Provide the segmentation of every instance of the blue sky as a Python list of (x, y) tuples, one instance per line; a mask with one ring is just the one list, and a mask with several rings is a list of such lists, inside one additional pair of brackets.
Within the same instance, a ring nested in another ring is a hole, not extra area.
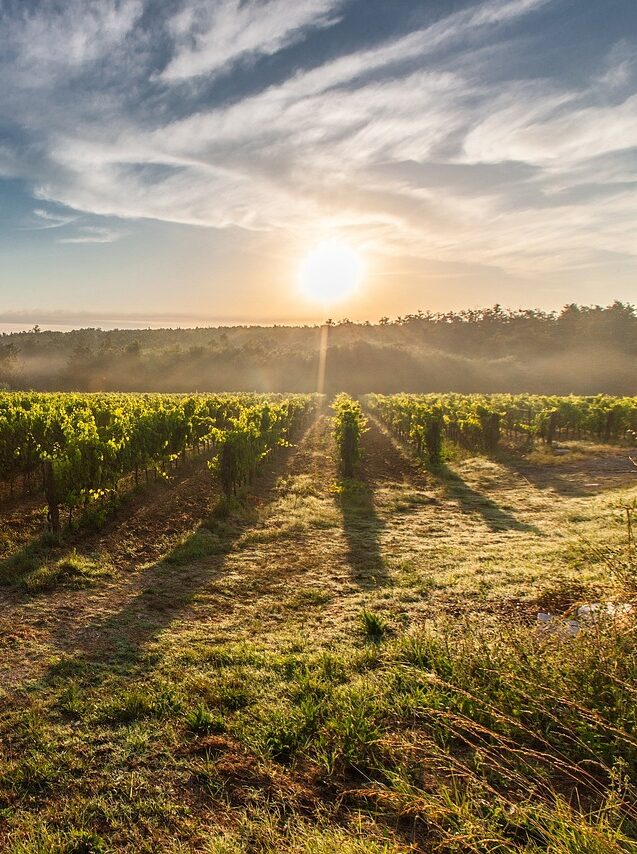
[(637, 7), (635, 0), (448, 0), (73, 0), (38, 2), (0, 2), (0, 319), (158, 317), (263, 320), (322, 319), (298, 290), (299, 261), (318, 241), (336, 236), (360, 252), (366, 272), (358, 292), (333, 312), (359, 319), (494, 303), (555, 308), (564, 303), (637, 299)]

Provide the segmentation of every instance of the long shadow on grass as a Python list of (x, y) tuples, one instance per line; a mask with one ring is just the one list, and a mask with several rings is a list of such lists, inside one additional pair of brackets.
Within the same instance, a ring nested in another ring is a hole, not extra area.
[(510, 454), (500, 454), (499, 461), (511, 472), (522, 477), (538, 490), (549, 490), (565, 497), (585, 497), (601, 494), (620, 485), (624, 480), (628, 483), (637, 482), (637, 471), (629, 459), (631, 451), (627, 449), (626, 456), (612, 457), (605, 462), (602, 468), (599, 464), (599, 460), (594, 458), (567, 461), (559, 465), (541, 465)]
[(358, 479), (343, 481), (339, 501), (343, 519), (343, 528), (347, 543), (347, 559), (355, 582), (362, 587), (371, 588), (386, 584), (388, 579), (387, 567), (381, 553), (380, 534), (385, 525), (376, 510), (374, 496), (377, 483), (392, 482), (404, 476), (406, 462), (395, 450), (375, 422), (370, 421), (361, 441), (362, 458), (357, 471)]
[[(534, 526), (520, 521), (490, 498), (473, 488), (448, 466), (444, 464), (436, 468), (428, 470), (428, 474), (437, 480), (444, 490), (447, 496), (456, 501), (461, 511), (468, 515), (479, 515), (492, 531), (514, 530), (523, 532), (542, 533)], [(369, 420), (369, 429), (363, 439), (370, 449), (370, 479), (372, 483), (401, 478), (419, 488), (426, 487), (426, 483), (421, 481), (422, 474), (417, 473), (422, 463), (415, 464), (409, 461), (410, 453), (409, 449), (394, 440), (389, 439), (372, 416)]]
[(379, 534), (384, 526), (375, 509), (372, 485), (365, 480), (345, 480), (342, 485), (342, 491), (339, 495), (339, 503), (343, 518), (343, 528), (347, 543), (347, 559), (355, 581), (360, 587), (375, 587), (387, 583), (387, 569), (380, 550)]
[[(237, 541), (257, 518), (254, 500), (249, 497), (243, 502), (221, 502), (209, 519), (205, 520), (195, 532), (158, 563), (142, 572), (143, 587), (118, 610), (102, 618), (87, 622), (74, 641), (77, 664), (85, 660), (106, 662), (119, 671), (135, 668), (143, 660), (145, 647), (164, 629), (185, 613), (204, 588), (207, 595), (219, 594), (217, 609), (219, 615), (235, 607), (234, 597), (228, 599), (223, 590), (214, 591), (214, 580), (222, 577), (228, 555)], [(261, 501), (268, 499), (281, 473), (288, 468), (294, 451), (288, 448), (280, 450), (261, 473), (257, 490)], [(277, 583), (276, 577), (260, 579), (260, 592)], [(64, 646), (65, 637), (58, 638)]]
[(150, 512), (163, 498), (163, 491), (186, 482), (197, 466), (203, 465), (205, 458), (201, 456), (194, 460), (189, 460), (187, 466), (180, 466), (170, 486), (156, 477), (150, 486), (147, 478), (144, 485), (134, 486), (132, 476), (122, 482), (124, 491), (103, 504), (89, 505), (89, 511), (77, 514), (72, 528), (67, 523), (67, 513), (63, 513), (63, 527), (59, 538), (48, 531), (46, 511), (43, 501), (30, 500), (32, 504), (22, 507), (18, 501), (11, 505), (12, 514), (6, 520), (2, 518), (2, 509), (0, 505), (0, 539), (5, 525), (11, 533), (21, 529), (23, 534), (31, 530), (30, 538), (26, 539), (7, 554), (0, 557), (0, 588), (12, 587), (11, 595), (31, 595), (22, 589), (26, 577), (45, 566), (65, 557), (76, 548), (87, 554), (102, 551), (99, 541), (110, 533), (121, 530), (136, 512), (136, 503), (139, 498)]
[(509, 512), (505, 510), (485, 494), (474, 489), (459, 475), (443, 463), (435, 472), (448, 497), (454, 499), (463, 513), (480, 516), (491, 531), (501, 531), (512, 530), (537, 534), (541, 533), (537, 527), (520, 521)]

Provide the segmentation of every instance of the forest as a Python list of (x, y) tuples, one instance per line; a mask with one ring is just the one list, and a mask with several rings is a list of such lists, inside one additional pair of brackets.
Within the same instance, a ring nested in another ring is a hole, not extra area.
[[(508, 310), (500, 306), (439, 314), (421, 311), (392, 319), (383, 316), (377, 323), (329, 319), (326, 393), (345, 391), (351, 394), (409, 392), (596, 394), (630, 395), (637, 393), (634, 365), (637, 352), (637, 308), (617, 300), (608, 306), (567, 304), (559, 313), (527, 309)], [(0, 336), (0, 386), (6, 390), (113, 391), (189, 392), (193, 391), (316, 392), (321, 325), (308, 326), (226, 326), (179, 329), (104, 330), (89, 328), (64, 333), (34, 329)]]

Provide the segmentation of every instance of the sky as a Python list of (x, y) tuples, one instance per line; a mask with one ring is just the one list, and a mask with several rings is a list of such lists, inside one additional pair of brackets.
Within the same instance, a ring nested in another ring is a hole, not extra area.
[[(87, 325), (190, 325), (194, 322), (293, 322), (348, 317), (357, 320), (492, 305), (554, 309), (571, 302), (607, 304), (614, 299), (637, 302), (637, 1), (629, 0), (258, 0), (0, 0), (0, 324)], [(337, 305), (317, 305), (299, 286), (299, 269), (317, 244), (337, 240), (358, 252), (363, 270), (357, 291)]]

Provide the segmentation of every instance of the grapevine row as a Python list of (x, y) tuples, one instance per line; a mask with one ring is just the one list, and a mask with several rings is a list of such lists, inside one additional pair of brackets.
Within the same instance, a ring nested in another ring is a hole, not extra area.
[(420, 456), (426, 456), (433, 465), (440, 461), (442, 437), (473, 450), (490, 453), (496, 450), (502, 437), (512, 441), (521, 437), (537, 438), (548, 444), (565, 440), (590, 440), (604, 442), (633, 441), (637, 428), (637, 398), (629, 397), (621, 398), (605, 395), (589, 396), (556, 396), (495, 394), (488, 395), (434, 394), (419, 395), (401, 394), (386, 396), (373, 394), (367, 397), (367, 405), (399, 437), (413, 444)]
[(332, 404), (335, 413), (334, 422), (334, 432), (340, 459), (341, 469), (344, 477), (350, 478), (354, 477), (355, 467), (360, 455), (360, 439), (366, 423), (360, 404), (348, 395), (343, 393), (338, 395), (334, 400)]
[(0, 481), (11, 484), (20, 476), (27, 479), (41, 472), (53, 530), (59, 530), (59, 507), (70, 509), (85, 505), (115, 489), (123, 477), (133, 474), (137, 482), (140, 471), (163, 466), (192, 450), (212, 447), (216, 457), (214, 466), (225, 492), (229, 493), (252, 477), (260, 461), (273, 447), (286, 441), (315, 403), (312, 396), (87, 394), (0, 393)]

